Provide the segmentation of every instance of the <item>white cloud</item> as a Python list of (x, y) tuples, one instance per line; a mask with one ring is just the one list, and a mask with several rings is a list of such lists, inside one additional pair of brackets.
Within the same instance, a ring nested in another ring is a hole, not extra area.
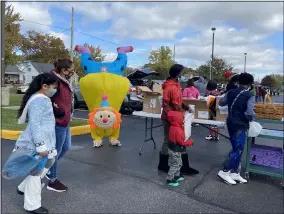
[[(70, 37), (69, 35), (63, 32), (54, 32), (50, 26), (52, 26), (53, 25), (52, 16), (49, 11), (50, 7), (55, 5), (54, 3), (44, 2), (11, 2), (10, 4), (14, 7), (14, 11), (21, 14), (22, 22), (20, 22), (21, 27), (21, 31), (24, 32), (31, 30), (42, 33), (49, 33), (60, 38), (64, 41), (65, 46), (69, 49), (71, 44)], [(35, 22), (33, 23), (30, 22)]]
[[(239, 31), (228, 28), (217, 28), (214, 49), (214, 55), (224, 58), (233, 64), (236, 69), (243, 70), (244, 68), (244, 53), (247, 53), (247, 72), (251, 72), (251, 73), (261, 77), (269, 73), (283, 73), (283, 51), (272, 49), (263, 44), (261, 45), (256, 43), (263, 38), (259, 36), (252, 37), (248, 31), (239, 30)], [(188, 38), (184, 38), (177, 42), (176, 47), (176, 55), (177, 61), (184, 64), (186, 62), (187, 66), (196, 68), (211, 58), (212, 44), (212, 33), (210, 31), (211, 37), (208, 36), (208, 32), (202, 32), (200, 35)]]

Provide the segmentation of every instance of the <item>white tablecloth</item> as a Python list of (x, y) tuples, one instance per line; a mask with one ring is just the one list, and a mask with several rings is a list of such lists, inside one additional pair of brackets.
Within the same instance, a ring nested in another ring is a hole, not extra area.
[[(225, 126), (225, 122), (210, 120), (198, 119), (194, 119), (193, 122), (194, 123), (202, 124), (207, 125), (213, 125), (219, 127), (223, 127)], [(157, 114), (149, 113), (141, 111), (134, 111), (133, 114), (135, 116), (143, 117), (152, 118), (160, 119), (161, 118), (161, 114)]]

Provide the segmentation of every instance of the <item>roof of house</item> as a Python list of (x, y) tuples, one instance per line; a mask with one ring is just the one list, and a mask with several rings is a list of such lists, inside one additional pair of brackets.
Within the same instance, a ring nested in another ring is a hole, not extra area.
[(34, 62), (30, 62), (35, 69), (40, 73), (45, 73), (50, 72), (53, 68), (54, 70), (54, 66), (53, 64), (41, 63)]
[(5, 68), (5, 73), (12, 73), (10, 72), (16, 73), (14, 72), (21, 74), (19, 73), (23, 73), (18, 67), (17, 65), (7, 65), (6, 70)]

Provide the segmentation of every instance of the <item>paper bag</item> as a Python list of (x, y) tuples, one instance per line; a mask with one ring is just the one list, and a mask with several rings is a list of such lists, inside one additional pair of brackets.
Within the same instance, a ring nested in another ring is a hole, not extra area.
[(191, 125), (193, 121), (194, 117), (194, 114), (193, 113), (185, 112), (184, 119), (184, 125), (185, 137), (185, 141), (191, 137)]

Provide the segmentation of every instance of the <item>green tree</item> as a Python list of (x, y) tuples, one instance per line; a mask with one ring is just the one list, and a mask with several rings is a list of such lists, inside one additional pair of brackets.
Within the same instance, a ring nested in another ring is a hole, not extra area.
[[(216, 56), (216, 57), (213, 58), (212, 68), (212, 72), (213, 80), (218, 81), (216, 82), (222, 83), (226, 82), (226, 80), (224, 76), (224, 73), (227, 71), (233, 71), (234, 69), (232, 64), (226, 61), (226, 60)], [(202, 65), (197, 68), (197, 72), (199, 75), (206, 76), (209, 80), (210, 74), (210, 72), (211, 60), (209, 60), (205, 63), (207, 64)]]
[(272, 74), (274, 75), (271, 75), (275, 82), (275, 87), (277, 88), (281, 88), (284, 84), (284, 76), (282, 75), (276, 74)]
[(148, 58), (149, 62), (149, 63), (144, 66), (145, 67), (150, 68), (154, 70), (160, 74), (160, 77), (158, 78), (164, 78), (168, 77), (168, 73), (170, 68), (175, 62), (173, 61), (173, 57), (171, 49), (168, 47), (162, 46), (157, 50), (153, 50), (149, 56)]
[(268, 75), (264, 77), (261, 81), (261, 85), (266, 86), (271, 88), (276, 87), (276, 81), (274, 77), (272, 76), (274, 75)]
[(27, 60), (44, 63), (49, 63), (53, 64), (57, 59), (69, 58), (70, 57), (68, 49), (65, 46), (63, 41), (58, 37), (56, 37), (50, 34), (43, 34), (33, 31), (29, 31), (24, 35), (23, 36), (23, 44), (21, 49), (24, 57), (24, 61), (29, 61)]
[(12, 5), (9, 5), (5, 4), (5, 21), (4, 19), (5, 39), (4, 66), (6, 69), (7, 65), (14, 65), (18, 63), (22, 57), (16, 53), (20, 50), (22, 42), (20, 31), (20, 25), (18, 22), (22, 20), (20, 14), (14, 12), (14, 9)]
[[(106, 55), (103, 54), (101, 49), (100, 46), (96, 46), (96, 47), (92, 45), (85, 43), (84, 46), (89, 47), (92, 53), (93, 59), (99, 62), (101, 62), (105, 59)], [(80, 53), (74, 51), (74, 67), (75, 71), (79, 77), (81, 77), (85, 76), (85, 74), (82, 68), (81, 64)]]

